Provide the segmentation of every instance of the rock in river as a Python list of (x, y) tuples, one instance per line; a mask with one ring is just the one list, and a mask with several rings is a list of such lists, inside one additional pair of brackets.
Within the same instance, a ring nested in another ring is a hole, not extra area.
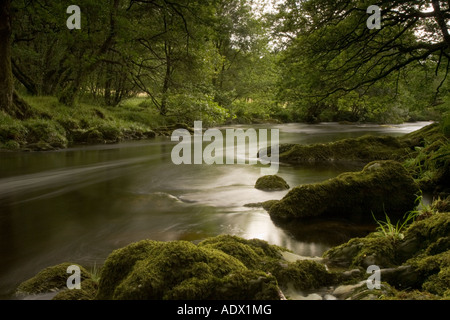
[(367, 164), (362, 171), (344, 173), (335, 178), (316, 184), (302, 185), (294, 188), (282, 199), (270, 207), (269, 212), (272, 218), (281, 220), (286, 219), (324, 216), (331, 217), (364, 220), (372, 219), (372, 213), (377, 218), (385, 218), (386, 213), (392, 218), (398, 218), (414, 208), (419, 188), (405, 168), (399, 162), (389, 160), (387, 161), (377, 161)]
[(260, 177), (257, 181), (255, 185), (255, 188), (260, 190), (269, 191), (279, 191), (286, 190), (290, 188), (286, 181), (284, 179), (277, 175), (265, 175), (267, 176)]

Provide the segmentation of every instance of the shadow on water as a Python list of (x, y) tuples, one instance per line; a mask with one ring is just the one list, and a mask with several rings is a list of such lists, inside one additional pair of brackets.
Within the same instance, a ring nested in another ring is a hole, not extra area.
[(376, 230), (376, 224), (367, 222), (363, 224), (357, 223), (347, 220), (328, 219), (320, 218), (310, 218), (299, 220), (283, 221), (273, 220), (274, 224), (286, 231), (287, 234), (301, 242), (308, 243), (318, 243), (322, 244), (324, 248), (328, 248), (339, 245), (348, 241), (350, 238), (363, 237)]

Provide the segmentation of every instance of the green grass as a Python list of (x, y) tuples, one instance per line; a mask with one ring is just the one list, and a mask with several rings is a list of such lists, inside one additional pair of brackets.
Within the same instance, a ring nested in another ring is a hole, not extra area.
[(390, 240), (395, 243), (395, 242), (404, 238), (404, 234), (403, 233), (406, 228), (409, 220), (413, 219), (412, 215), (406, 218), (404, 222), (401, 223), (399, 219), (395, 225), (390, 219), (386, 213), (385, 217), (386, 221), (379, 220), (374, 217), (374, 219), (378, 226), (375, 235), (381, 236)]
[(389, 239), (395, 243), (398, 240), (402, 240), (404, 237), (404, 232), (408, 227), (412, 223), (416, 220), (426, 218), (438, 212), (437, 211), (432, 204), (428, 205), (424, 203), (422, 194), (421, 193), (417, 195), (417, 197), (415, 201), (416, 205), (415, 209), (410, 211), (405, 214), (402, 220), (399, 220), (394, 224), (385, 212), (385, 221), (379, 220), (372, 214), (373, 217), (378, 226), (375, 234)]

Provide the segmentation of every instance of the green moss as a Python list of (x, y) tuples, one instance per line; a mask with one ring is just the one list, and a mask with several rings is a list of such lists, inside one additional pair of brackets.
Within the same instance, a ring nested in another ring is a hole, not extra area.
[(282, 248), (269, 244), (265, 241), (258, 239), (253, 239), (247, 240), (236, 236), (226, 235), (220, 235), (220, 236), (209, 238), (199, 243), (199, 246), (206, 246), (220, 250), (240, 260), (247, 268), (261, 268), (260, 264), (265, 260), (272, 259), (280, 259), (281, 255), (280, 250), (284, 250)]
[(162, 246), (162, 243), (149, 240), (145, 240), (131, 244), (123, 248), (113, 251), (108, 257), (102, 269), (99, 283), (100, 289), (97, 297), (100, 299), (110, 299), (113, 297), (115, 288), (130, 273), (136, 262), (143, 260), (152, 253), (154, 249), (156, 250)]
[(399, 140), (408, 144), (412, 148), (419, 146), (423, 147), (430, 142), (434, 142), (437, 141), (442, 140), (443, 136), (442, 132), (439, 127), (439, 123), (434, 123), (420, 129), (405, 135), (399, 138)]
[[(122, 249), (113, 253), (112, 258), (108, 258), (103, 268), (97, 299), (139, 299), (151, 300), (158, 299), (220, 299), (224, 297), (245, 297), (250, 299), (258, 297), (254, 288), (248, 285), (257, 279), (260, 283), (258, 292), (271, 292), (274, 299), (277, 291), (269, 288), (276, 288), (276, 280), (267, 274), (251, 272), (237, 259), (219, 250), (214, 249), (210, 246), (197, 246), (189, 242), (181, 241), (158, 243), (147, 241), (143, 243), (133, 244), (131, 248)], [(122, 275), (115, 277), (114, 281), (105, 280), (109, 275), (120, 272)], [(117, 270), (117, 262), (122, 266), (121, 271)], [(237, 279), (244, 281), (239, 283)]]
[(450, 196), (444, 199), (439, 198), (436, 200), (431, 204), (431, 208), (437, 211), (442, 213), (446, 212), (450, 212)]
[(286, 288), (293, 283), (296, 288), (307, 289), (322, 287), (335, 281), (335, 276), (326, 270), (325, 266), (313, 261), (303, 261), (289, 262), (283, 259), (280, 251), (287, 250), (258, 239), (245, 239), (227, 234), (211, 238), (208, 238), (196, 245), (185, 241), (161, 242), (145, 240), (115, 251), (107, 259), (102, 270), (97, 299), (118, 299), (122, 300), (133, 299), (187, 299), (191, 300), (202, 299), (280, 299), (281, 295), (279, 285)]
[(368, 289), (366, 284), (364, 280), (361, 286), (356, 287), (354, 291), (351, 294), (348, 300), (379, 300), (388, 299), (395, 296), (396, 292), (394, 288), (386, 282), (381, 282), (379, 289), (374, 290)]
[(263, 257), (259, 256), (252, 247), (243, 243), (236, 241), (233, 239), (223, 239), (224, 241), (219, 240), (221, 239), (213, 239), (211, 240), (206, 240), (199, 244), (200, 247), (212, 248), (215, 249), (220, 250), (232, 256), (242, 262), (247, 268), (252, 269), (256, 269), (261, 263)]
[(377, 265), (381, 268), (388, 268), (396, 265), (397, 259), (394, 244), (390, 239), (372, 234), (363, 238), (353, 238), (346, 243), (328, 250), (323, 255), (330, 265), (337, 266), (355, 268), (366, 268), (371, 265)]
[(331, 161), (363, 161), (368, 162), (378, 160), (398, 160), (408, 154), (408, 144), (394, 137), (388, 136), (373, 136), (367, 135), (353, 139), (345, 139), (330, 143), (324, 144), (300, 145), (292, 145), (283, 149), (280, 153), (279, 158), (281, 162), (290, 163), (305, 163)]
[(81, 282), (80, 285), (81, 289), (73, 289), (71, 290), (67, 289), (60, 292), (51, 300), (94, 300), (98, 289), (98, 283), (90, 279), (88, 279)]
[(423, 284), (423, 289), (431, 293), (442, 296), (446, 295), (446, 291), (450, 288), (450, 264), (447, 260), (447, 267), (441, 268), (439, 272), (430, 276)]
[(401, 217), (408, 211), (412, 210), (415, 206), (416, 195), (419, 191), (418, 187), (410, 175), (400, 163), (393, 161), (380, 161), (370, 163), (360, 172), (354, 172), (344, 173), (335, 178), (320, 183), (295, 187), (280, 201), (272, 205), (269, 211), (272, 218), (282, 219), (322, 216), (351, 218), (372, 220), (372, 213), (378, 218), (384, 217), (386, 212), (393, 218)]
[(324, 265), (311, 260), (300, 260), (292, 263), (288, 263), (285, 267), (279, 266), (272, 270), (273, 274), (276, 278), (281, 288), (285, 289), (291, 286), (298, 290), (308, 290), (327, 286), (335, 282), (335, 275), (327, 271)]
[(437, 241), (443, 237), (447, 237), (450, 233), (450, 213), (437, 213), (425, 219), (418, 221), (414, 222), (405, 232), (405, 237), (404, 242), (414, 242), (416, 245), (413, 251), (416, 253), (421, 250), (425, 249), (433, 243)]
[(215, 299), (238, 300), (245, 300), (249, 299), (260, 300), (278, 300), (280, 299), (278, 283), (275, 277), (261, 271), (247, 270), (243, 270), (228, 275), (222, 279), (219, 287), (218, 287)]
[(72, 265), (76, 265), (80, 267), (81, 275), (81, 279), (82, 281), (90, 279), (90, 275), (88, 271), (84, 268), (76, 264), (72, 263), (63, 263), (58, 265), (46, 268), (38, 273), (37, 275), (30, 279), (20, 284), (16, 291), (17, 296), (18, 295), (39, 294), (67, 288), (67, 280), (70, 275), (67, 271), (67, 268)]
[(255, 186), (255, 188), (260, 190), (269, 191), (275, 191), (286, 190), (290, 188), (289, 186), (284, 179), (277, 175), (268, 175), (266, 176), (261, 177), (256, 181)]
[(35, 145), (40, 146), (37, 144), (47, 144), (53, 148), (66, 148), (68, 144), (68, 141), (66, 137), (66, 133), (64, 129), (56, 123), (50, 120), (36, 119), (29, 119), (24, 124), (27, 129), (28, 133), (26, 139), (29, 145)]
[(415, 290), (404, 291), (400, 290), (396, 290), (394, 291), (394, 295), (389, 297), (383, 297), (384, 300), (437, 300), (441, 297), (439, 297), (428, 292), (426, 292), (415, 289)]

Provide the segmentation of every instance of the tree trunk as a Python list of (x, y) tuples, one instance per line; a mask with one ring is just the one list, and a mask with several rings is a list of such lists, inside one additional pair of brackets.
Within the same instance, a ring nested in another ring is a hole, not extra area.
[(11, 0), (1, 0), (0, 3), (0, 110), (2, 110), (14, 117), (20, 119), (24, 119), (31, 116), (31, 110), (27, 103), (18, 97), (14, 90), (14, 81), (12, 72), (11, 55), (11, 18), (10, 14)]
[(0, 3), (0, 109), (10, 113), (13, 108), (13, 101), (14, 85), (12, 73), (11, 58), (11, 29), (10, 6), (10, 0), (2, 0)]

